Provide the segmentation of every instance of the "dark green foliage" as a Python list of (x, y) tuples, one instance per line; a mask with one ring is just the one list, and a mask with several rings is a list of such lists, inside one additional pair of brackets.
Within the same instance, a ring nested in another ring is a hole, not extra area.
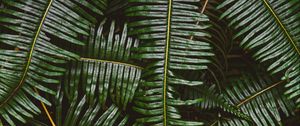
[(163, 126), (195, 126), (199, 125), (222, 126), (271, 126), (284, 125), (291, 126), (300, 125), (300, 11), (300, 0), (141, 0), (0, 0), (0, 125), (24, 125), (45, 126), (54, 124), (58, 126), (142, 126), (146, 125)]
[(244, 1), (240, 0), (232, 1), (228, 0), (218, 6), (219, 8), (224, 7), (230, 8), (222, 14), (221, 18), (225, 17), (232, 21), (228, 24), (239, 31), (235, 33), (235, 38), (241, 38), (240, 46), (247, 50), (253, 51), (253, 58), (259, 62), (264, 63), (268, 66), (267, 70), (271, 72), (271, 74), (277, 74), (281, 72), (282, 76), (282, 80), (289, 80), (285, 85), (287, 89), (285, 93), (290, 99), (294, 99), (300, 108), (300, 101), (299, 96), (300, 92), (299, 88), (300, 78), (300, 51), (299, 46), (300, 38), (299, 34), (300, 21), (299, 10), (300, 4), (298, 0), (285, 1), (281, 0)]

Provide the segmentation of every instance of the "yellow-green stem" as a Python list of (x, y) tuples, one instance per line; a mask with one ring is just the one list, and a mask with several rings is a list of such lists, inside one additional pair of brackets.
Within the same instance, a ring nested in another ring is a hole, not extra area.
[(26, 64), (25, 65), (24, 71), (22, 75), (19, 83), (15, 89), (11, 92), (10, 92), (8, 97), (0, 104), (0, 108), (1, 107), (7, 103), (16, 93), (21, 87), (25, 81), (27, 74), (28, 73), (31, 62), (33, 55), (34, 48), (36, 44), (38, 38), (41, 31), (42, 27), (47, 15), (50, 8), (52, 4), (53, 0), (50, 0), (45, 12), (38, 27), (37, 31), (34, 38), (28, 55), (28, 59)]

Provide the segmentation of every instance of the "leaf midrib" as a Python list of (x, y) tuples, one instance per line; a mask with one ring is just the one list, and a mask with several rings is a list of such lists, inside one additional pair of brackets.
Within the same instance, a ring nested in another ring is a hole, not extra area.
[(95, 59), (82, 57), (82, 58), (79, 59), (82, 61), (89, 61), (98, 62), (109, 63), (121, 65), (132, 67), (139, 69), (144, 69), (142, 67), (135, 65), (127, 63), (114, 61), (110, 60)]
[(164, 73), (163, 90), (163, 125), (166, 126), (167, 126), (167, 79), (168, 73), (169, 51), (170, 39), (171, 21), (172, 5), (172, 0), (169, 0), (168, 3), (168, 8), (167, 27), (166, 42), (165, 49), (164, 66)]
[(29, 71), (29, 67), (30, 67), (33, 55), (34, 48), (36, 44), (37, 40), (39, 36), (44, 22), (51, 6), (53, 2), (53, 0), (50, 0), (48, 5), (43, 16), (41, 20), (38, 28), (34, 38), (28, 55), (28, 59), (24, 69), (24, 72), (23, 73), (20, 81), (16, 88), (10, 93), (9, 92), (9, 96), (1, 103), (0, 107), (1, 107), (7, 103), (16, 93), (21, 87), (24, 83), (28, 72)]
[[(253, 99), (267, 91), (269, 91), (275, 87), (283, 83), (285, 81), (280, 81), (278, 82), (273, 84), (254, 94), (243, 100), (236, 105), (237, 108), (238, 106), (238, 108), (242, 105)], [(217, 120), (213, 122), (210, 126), (213, 126), (219, 121)]]
[(282, 22), (273, 9), (270, 5), (268, 1), (267, 0), (263, 0), (263, 2), (264, 4), (271, 13), (272, 15), (275, 19), (278, 24), (284, 32), (285, 34), (289, 40), (289, 41), (292, 45), (294, 49), (295, 49), (299, 56), (300, 56), (300, 51), (297, 46), (295, 42), (292, 38), (288, 31), (287, 30)]
[(256, 93), (243, 100), (238, 104), (235, 106), (239, 107), (249, 101), (264, 93), (265, 92), (270, 90), (279, 85), (283, 83), (285, 81), (280, 81), (271, 85)]

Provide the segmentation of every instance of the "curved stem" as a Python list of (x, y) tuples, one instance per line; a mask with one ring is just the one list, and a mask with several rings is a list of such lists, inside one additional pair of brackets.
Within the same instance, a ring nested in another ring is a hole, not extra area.
[(300, 51), (297, 47), (296, 42), (294, 41), (289, 33), (280, 19), (277, 15), (276, 13), (270, 5), (268, 1), (267, 0), (263, 0), (263, 2), (264, 4), (271, 13), (280, 27), (283, 31), (289, 40), (290, 42), (293, 46), (296, 51), (299, 55), (300, 57)]
[(36, 33), (34, 38), (28, 55), (28, 59), (26, 64), (25, 65), (24, 71), (21, 78), (19, 83), (15, 89), (10, 93), (9, 92), (9, 96), (0, 104), (0, 108), (1, 107), (7, 103), (16, 93), (21, 87), (25, 81), (27, 74), (29, 70), (29, 67), (31, 63), (33, 55), (34, 48), (35, 46), (40, 33), (44, 22), (51, 6), (53, 1), (54, 0), (50, 0), (45, 12), (42, 18)]

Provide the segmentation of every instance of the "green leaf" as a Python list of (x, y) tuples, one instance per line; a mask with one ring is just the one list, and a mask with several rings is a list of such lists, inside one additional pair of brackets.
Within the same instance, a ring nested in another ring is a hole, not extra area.
[[(34, 104), (33, 99), (39, 100), (48, 105), (52, 105), (49, 101), (33, 91), (35, 88), (46, 93), (55, 94), (53, 90), (50, 89), (51, 85), (60, 83), (58, 77), (62, 75), (66, 70), (60, 66), (67, 61), (65, 59), (75, 59), (80, 57), (75, 52), (71, 52), (65, 47), (53, 42), (50, 36), (54, 36), (63, 40), (62, 42), (65, 44), (79, 45), (80, 46), (86, 43), (78, 37), (83, 36), (87, 36), (90, 28), (90, 25), (96, 23), (94, 17), (87, 13), (87, 7), (93, 10), (98, 9), (92, 5), (88, 5), (87, 3), (80, 5), (76, 2), (55, 0), (40, 1), (42, 0), (24, 0), (20, 1), (2, 0), (1, 2), (0, 15), (0, 28), (5, 30), (1, 30), (0, 39), (1, 48), (0, 51), (0, 84), (1, 88), (0, 93), (0, 108), (1, 116), (11, 125), (15, 125), (16, 119), (24, 123), (34, 115), (40, 113), (40, 110)], [(99, 15), (101, 15), (100, 11), (97, 11)], [(30, 106), (30, 110), (27, 106)]]
[[(138, 41), (127, 36), (127, 28), (126, 23), (121, 34), (115, 33), (115, 28), (116, 26), (114, 21), (112, 21), (108, 36), (103, 33), (104, 29), (105, 19), (100, 25), (95, 33), (94, 27), (91, 29), (89, 41), (85, 49), (81, 54), (88, 57), (82, 57), (77, 61), (70, 62), (68, 70), (65, 74), (62, 84), (63, 86), (60, 93), (56, 96), (57, 112), (56, 114), (57, 120), (56, 124), (66, 126), (79, 124), (80, 125), (127, 125), (128, 115), (124, 115), (129, 105), (132, 101), (139, 83), (142, 68), (138, 66), (128, 63), (132, 62), (130, 58), (132, 47), (136, 47)], [(65, 98), (67, 101), (68, 107), (61, 108)], [(62, 120), (61, 117), (63, 113), (67, 113), (66, 119)], [(122, 121), (118, 122), (121, 117)], [(109, 109), (105, 108), (109, 105)]]
[[(227, 88), (224, 94), (227, 101), (231, 104), (239, 107), (242, 112), (250, 116), (252, 121), (257, 125), (281, 125), (282, 118), (280, 115), (280, 111), (284, 113), (287, 117), (294, 112), (292, 111), (294, 104), (285, 97), (280, 90), (282, 85), (284, 81), (275, 82), (265, 75), (261, 74), (252, 75), (250, 74), (244, 74), (241, 78), (231, 79), (231, 86)], [(242, 125), (252, 125), (250, 123)], [(229, 121), (225, 121), (224, 123), (229, 123)], [(243, 122), (242, 120), (239, 121)], [(234, 120), (229, 120), (232, 121)]]
[[(189, 121), (183, 121), (178, 109), (178, 105), (186, 105), (186, 101), (178, 100), (180, 98), (176, 96), (174, 87), (185, 86), (191, 86), (200, 85), (203, 83), (198, 80), (189, 80), (177, 76), (181, 70), (199, 71), (207, 69), (207, 64), (211, 63), (207, 58), (212, 56), (210, 44), (204, 41), (189, 39), (187, 38), (193, 36), (196, 38), (209, 37), (210, 35), (203, 31), (210, 25), (206, 24), (208, 20), (207, 16), (198, 12), (198, 6), (194, 6), (198, 0), (167, 0), (169, 1), (161, 0), (152, 1), (138, 0), (129, 0), (130, 7), (125, 11), (127, 16), (133, 21), (128, 24), (128, 26), (133, 29), (129, 32), (129, 35), (136, 36), (141, 40), (140, 46), (134, 50), (138, 52), (131, 57), (138, 59), (151, 60), (151, 63), (147, 64), (142, 75), (142, 76), (145, 81), (141, 83), (140, 90), (137, 94), (134, 109), (144, 117), (137, 119), (137, 123), (148, 125), (193, 125), (201, 125), (204, 123)], [(198, 102), (192, 102), (193, 104)]]
[(300, 32), (298, 27), (300, 26), (298, 10), (297, 10), (300, 6), (299, 2), (296, 0), (287, 1), (265, 0), (250, 1), (230, 0), (226, 0), (218, 7), (220, 8), (227, 7), (226, 11), (223, 13), (222, 18), (224, 17), (230, 20), (230, 24), (238, 31), (235, 36), (241, 39), (240, 46), (247, 50), (253, 51), (253, 56), (257, 61), (268, 64), (268, 70), (273, 74), (277, 74), (279, 73), (284, 74), (287, 76), (282, 76), (282, 80), (291, 80), (285, 85), (286, 89), (285, 93), (289, 99), (292, 99), (296, 101), (298, 108), (300, 105), (299, 85), (300, 81), (300, 51), (299, 46), (300, 38), (299, 34)]

